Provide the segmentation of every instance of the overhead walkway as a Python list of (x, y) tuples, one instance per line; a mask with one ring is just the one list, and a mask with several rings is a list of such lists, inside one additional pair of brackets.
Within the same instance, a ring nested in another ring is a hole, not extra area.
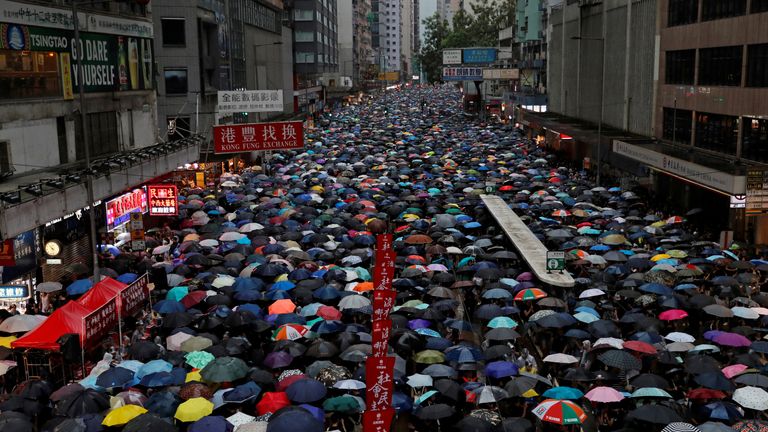
[(537, 278), (542, 282), (549, 285), (568, 288), (575, 286), (575, 281), (569, 274), (556, 272), (548, 273), (546, 266), (546, 257), (548, 249), (542, 243), (530, 230), (526, 225), (514, 212), (505, 201), (497, 196), (483, 194), (481, 198), (490, 212), (518, 250)]

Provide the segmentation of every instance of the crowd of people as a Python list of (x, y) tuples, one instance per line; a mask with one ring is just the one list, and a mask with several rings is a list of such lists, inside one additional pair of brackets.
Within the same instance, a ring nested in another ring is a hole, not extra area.
[[(389, 355), (395, 356), (394, 431), (525, 431), (544, 430), (767, 431), (768, 381), (766, 374), (768, 295), (763, 293), (768, 263), (700, 237), (686, 218), (654, 212), (632, 191), (594, 185), (584, 172), (562, 167), (554, 156), (519, 135), (510, 125), (480, 123), (462, 114), (456, 88), (427, 86), (403, 89), (325, 115), (323, 125), (308, 134), (305, 150), (274, 154), (268, 176), (260, 166), (221, 176), (214, 189), (182, 189), (180, 215), (148, 234), (148, 253), (134, 254), (111, 247), (105, 274), (126, 281), (150, 271), (154, 281), (152, 312), (130, 322), (128, 334), (78, 381), (57, 387), (41, 379), (22, 382), (0, 402), (0, 431), (167, 431), (210, 432), (361, 431), (361, 414), (365, 409), (365, 360), (371, 353), (371, 297), (376, 234), (394, 234), (397, 297)], [(537, 279), (479, 198), (486, 192), (502, 197), (549, 249), (566, 251), (567, 269), (576, 282), (573, 288), (546, 287)], [(61, 291), (74, 298), (90, 288), (83, 272)], [(9, 349), (0, 358), (13, 359)]]

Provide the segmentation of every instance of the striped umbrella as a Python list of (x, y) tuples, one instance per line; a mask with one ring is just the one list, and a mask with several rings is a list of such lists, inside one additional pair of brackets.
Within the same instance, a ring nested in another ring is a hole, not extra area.
[(296, 324), (286, 324), (279, 327), (273, 334), (272, 339), (275, 340), (295, 340), (299, 339), (303, 337), (307, 334), (308, 330), (305, 326), (300, 325)]
[(514, 300), (534, 300), (543, 298), (547, 297), (547, 293), (542, 290), (538, 288), (527, 288), (529, 289), (524, 289), (520, 291), (515, 295)]
[(549, 399), (544, 401), (534, 408), (533, 412), (537, 417), (543, 421), (562, 425), (581, 424), (587, 417), (583, 409), (574, 403), (568, 400), (561, 400)]

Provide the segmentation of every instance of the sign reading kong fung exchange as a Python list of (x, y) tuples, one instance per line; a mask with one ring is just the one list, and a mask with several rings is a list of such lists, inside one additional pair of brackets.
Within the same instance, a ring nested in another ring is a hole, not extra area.
[(239, 124), (214, 126), (214, 150), (215, 154), (237, 153), (268, 150), (281, 150), (300, 149), (304, 147), (304, 139), (303, 122), (299, 121)]

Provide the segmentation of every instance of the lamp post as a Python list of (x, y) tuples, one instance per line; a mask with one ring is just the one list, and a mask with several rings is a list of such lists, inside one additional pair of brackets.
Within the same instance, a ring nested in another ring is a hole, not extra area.
[(575, 36), (570, 38), (573, 40), (599, 41), (601, 44), (601, 66), (600, 83), (601, 87), (600, 94), (600, 110), (598, 126), (597, 166), (597, 171), (596, 182), (599, 187), (601, 183), (601, 169), (602, 163), (601, 152), (602, 144), (602, 127), (604, 112), (604, 93), (605, 87), (604, 83), (605, 73), (605, 61), (606, 57), (605, 46), (605, 37), (591, 37)]
[(76, 60), (78, 71), (77, 75), (79, 98), (79, 107), (81, 122), (82, 137), (84, 141), (84, 152), (86, 168), (86, 186), (89, 220), (89, 226), (91, 241), (93, 273), (94, 275), (94, 284), (100, 282), (100, 274), (98, 244), (94, 204), (93, 179), (91, 167), (90, 144), (85, 98), (85, 87), (83, 65), (83, 55), (85, 50), (82, 49), (82, 42), (79, 30), (79, 23), (77, 7), (79, 1), (73, 0), (71, 3), (71, 8), (73, 20)]

